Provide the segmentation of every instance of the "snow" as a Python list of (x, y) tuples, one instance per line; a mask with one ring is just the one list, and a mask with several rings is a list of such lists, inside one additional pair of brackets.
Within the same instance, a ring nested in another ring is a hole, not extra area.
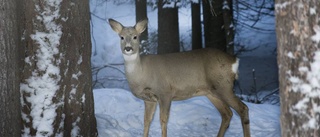
[(276, 10), (280, 10), (287, 7), (287, 6), (292, 4), (293, 3), (289, 1), (288, 3), (287, 1), (282, 3), (277, 3), (275, 4), (275, 8)]
[(292, 52), (288, 52), (287, 55), (289, 58), (294, 59), (295, 58)]
[(227, 0), (224, 0), (222, 9), (226, 10), (230, 10), (230, 8), (228, 4)]
[[(100, 137), (129, 137), (142, 136), (143, 134), (144, 105), (143, 101), (135, 97), (128, 91), (121, 89), (94, 89), (95, 111), (98, 130)], [(221, 121), (220, 115), (218, 111), (206, 97), (196, 97), (182, 101), (176, 101), (172, 103), (168, 125), (168, 137), (209, 137), (217, 135)], [(251, 137), (280, 137), (280, 125), (279, 121), (280, 113), (279, 106), (264, 104), (254, 104), (245, 102), (249, 108), (249, 112), (251, 131)], [(225, 137), (239, 137), (243, 136), (243, 133), (239, 116), (234, 110), (234, 114), (231, 121), (230, 126), (227, 131)], [(161, 130), (159, 118), (159, 108), (157, 107), (153, 121), (151, 124), (149, 136), (152, 137), (157, 137), (161, 136)]]
[(309, 68), (303, 66), (299, 67), (299, 70), (304, 70), (299, 72), (302, 73), (306, 73), (306, 80), (302, 80), (295, 76), (292, 76), (290, 72), (289, 75), (288, 81), (291, 86), (291, 91), (289, 88), (289, 91), (298, 92), (304, 97), (296, 103), (290, 110), (290, 113), (308, 118), (308, 120), (303, 124), (303, 128), (308, 129), (316, 129), (320, 127), (319, 123), (314, 121), (319, 121), (319, 117), (316, 116), (320, 114), (320, 111), (307, 111), (308, 106), (312, 103), (314, 110), (318, 110), (318, 108), (320, 108), (319, 104), (312, 100), (320, 97), (320, 51), (315, 51), (313, 59), (314, 61), (310, 63), (310, 69), (307, 69)]
[[(31, 39), (36, 43), (39, 48), (36, 52), (35, 57), (31, 57), (35, 60), (37, 60), (36, 69), (32, 72), (32, 76), (24, 80), (20, 85), (21, 93), (26, 93), (31, 96), (26, 97), (26, 102), (20, 102), (24, 105), (24, 103), (31, 103), (31, 110), (30, 115), (32, 119), (32, 127), (37, 131), (35, 136), (51, 136), (53, 133), (53, 124), (56, 117), (56, 109), (64, 102), (57, 103), (53, 103), (52, 101), (60, 87), (58, 83), (59, 83), (60, 79), (60, 68), (56, 65), (60, 63), (59, 57), (57, 60), (55, 57), (59, 52), (58, 48), (60, 39), (62, 34), (61, 25), (56, 23), (55, 20), (60, 17), (59, 13), (61, 0), (48, 0), (43, 2), (43, 5), (36, 5), (35, 10), (38, 14), (36, 17), (38, 21), (43, 22), (46, 30), (42, 31), (35, 30), (34, 34), (30, 35)], [(28, 136), (30, 129), (25, 127), (23, 131), (23, 136)], [(30, 122), (30, 120), (26, 114), (22, 114), (23, 121)], [(30, 60), (30, 56), (25, 59), (26, 64), (31, 65)]]
[(72, 124), (73, 127), (71, 131), (71, 136), (73, 137), (77, 137), (79, 134), (80, 129), (77, 125), (77, 123), (81, 122), (80, 121), (80, 119), (79, 116), (76, 120), (76, 122), (75, 120)]
[(192, 3), (199, 3), (199, 0), (191, 0)]
[(316, 34), (312, 36), (311, 35), (311, 39), (317, 43), (319, 43), (320, 41), (320, 26), (316, 25), (315, 24), (314, 28), (313, 28)]
[(77, 64), (79, 64), (79, 66), (82, 62), (82, 56), (80, 54), (79, 61), (78, 59)]
[(309, 11), (310, 13), (310, 15), (315, 15), (316, 13), (316, 8), (314, 7), (309, 9), (311, 10)]

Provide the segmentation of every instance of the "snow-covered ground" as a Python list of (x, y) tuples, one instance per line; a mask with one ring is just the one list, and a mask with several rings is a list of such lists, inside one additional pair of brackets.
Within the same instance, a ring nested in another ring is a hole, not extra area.
[[(92, 66), (99, 70), (97, 74), (93, 79), (100, 80), (95, 85), (94, 95), (95, 103), (95, 112), (98, 125), (99, 137), (138, 137), (143, 135), (143, 125), (144, 105), (143, 101), (135, 97), (131, 94), (123, 72), (123, 60), (119, 46), (119, 37), (111, 29), (107, 21), (108, 18), (113, 18), (127, 26), (131, 26), (135, 24), (135, 10), (134, 3), (127, 0), (116, 1), (102, 0), (90, 0), (91, 17), (92, 43)], [(270, 104), (279, 104), (279, 97), (277, 91), (275, 94), (269, 95), (273, 91), (278, 87), (277, 62), (276, 64), (275, 49), (276, 45), (274, 32), (261, 33), (243, 28), (236, 36), (236, 43), (249, 48), (259, 46), (259, 48), (251, 52), (246, 52), (237, 55), (240, 59), (240, 78), (239, 83), (235, 89), (237, 94), (243, 93), (246, 94), (243, 98), (262, 98), (268, 95), (262, 103), (265, 104), (254, 104), (245, 102), (249, 108), (250, 124), (252, 137), (277, 137), (281, 136), (279, 119), (280, 115), (280, 106)], [(186, 100), (174, 102), (172, 104), (168, 128), (168, 137), (209, 137), (216, 136), (219, 129), (221, 120), (220, 115), (207, 98), (203, 97), (197, 97)], [(181, 40), (187, 45), (190, 43), (191, 20), (190, 15), (190, 9), (182, 7), (179, 11), (180, 35)], [(235, 112), (230, 125), (225, 137), (242, 137), (242, 129), (239, 117)], [(157, 109), (149, 134), (152, 137), (157, 137), (161, 136), (159, 117), (159, 113)], [(149, 32), (157, 30), (157, 10), (148, 7), (149, 28)], [(261, 23), (267, 28), (273, 29), (274, 25), (274, 21), (270, 20), (265, 20), (269, 23)]]
[[(141, 137), (143, 133), (144, 104), (143, 101), (133, 96), (129, 91), (121, 89), (94, 89), (95, 111), (99, 135), (101, 137)], [(211, 137), (216, 136), (220, 127), (221, 119), (218, 111), (206, 97), (196, 97), (182, 101), (176, 101), (172, 103), (168, 126), (168, 137)], [(251, 137), (280, 137), (280, 126), (279, 119), (280, 113), (279, 106), (266, 104), (254, 104), (245, 102), (249, 108), (249, 112), (251, 132)], [(239, 137), (243, 136), (242, 126), (238, 114), (233, 110), (234, 114), (229, 127), (225, 135), (227, 137)], [(161, 130), (159, 118), (159, 108), (157, 108), (150, 130), (149, 137), (161, 137)]]

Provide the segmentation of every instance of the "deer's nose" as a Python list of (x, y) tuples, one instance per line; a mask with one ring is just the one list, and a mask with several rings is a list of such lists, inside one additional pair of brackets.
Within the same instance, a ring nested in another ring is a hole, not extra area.
[(133, 51), (133, 48), (131, 47), (126, 47), (123, 49), (127, 52)]

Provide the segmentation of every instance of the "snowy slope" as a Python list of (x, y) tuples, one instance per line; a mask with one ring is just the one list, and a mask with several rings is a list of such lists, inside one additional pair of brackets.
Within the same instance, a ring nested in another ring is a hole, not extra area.
[[(99, 136), (102, 137), (138, 137), (143, 135), (143, 127), (144, 105), (143, 101), (135, 97), (128, 91), (121, 89), (94, 89), (95, 111), (97, 120)], [(221, 119), (219, 113), (206, 97), (195, 97), (184, 101), (177, 101), (172, 103), (168, 127), (168, 137), (211, 137), (217, 135), (220, 125)], [(252, 137), (280, 137), (280, 124), (279, 122), (280, 110), (279, 106), (264, 104), (256, 104), (246, 103), (249, 109), (251, 132)], [(225, 136), (228, 137), (243, 137), (241, 124), (239, 116), (234, 111), (234, 115)], [(159, 116), (159, 109), (157, 108), (154, 119), (151, 125), (149, 136), (152, 137), (160, 137), (161, 135)]]

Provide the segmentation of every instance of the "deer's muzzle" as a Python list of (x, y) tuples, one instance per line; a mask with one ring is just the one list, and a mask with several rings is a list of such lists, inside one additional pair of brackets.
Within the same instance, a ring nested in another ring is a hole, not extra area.
[(127, 52), (133, 51), (133, 48), (131, 47), (126, 47), (123, 49)]

